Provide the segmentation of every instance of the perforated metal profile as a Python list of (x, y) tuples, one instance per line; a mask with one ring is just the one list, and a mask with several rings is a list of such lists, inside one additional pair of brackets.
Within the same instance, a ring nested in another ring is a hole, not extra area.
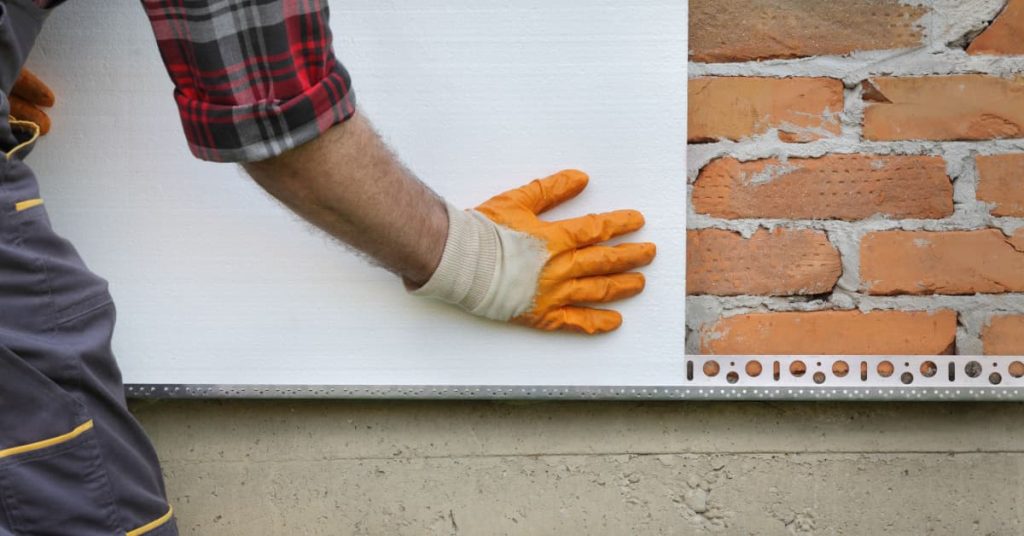
[(127, 396), (134, 398), (249, 398), (426, 399), (589, 400), (976, 400), (1024, 400), (1024, 357), (990, 356), (770, 356), (686, 356), (684, 377), (667, 379), (666, 385), (636, 386), (578, 386), (556, 385), (534, 386), (495, 385), (248, 385), (194, 384), (131, 384), (126, 386)]

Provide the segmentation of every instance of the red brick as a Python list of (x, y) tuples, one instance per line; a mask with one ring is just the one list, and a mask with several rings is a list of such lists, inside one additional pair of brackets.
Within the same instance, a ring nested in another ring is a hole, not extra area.
[(778, 58), (791, 58), (820, 55), (842, 55), (858, 50), (897, 49), (920, 46), (923, 34), (916, 22), (927, 12), (926, 8), (905, 5), (898, 0), (844, 0), (840, 2), (812, 0), (691, 0), (689, 6), (690, 60), (701, 62), (734, 62)]
[(935, 312), (879, 311), (864, 313), (857, 311), (782, 312), (744, 314), (725, 318), (701, 331), (701, 352), (707, 354), (819, 355), (937, 355), (954, 353), (957, 319), (955, 311), (944, 310)]
[(980, 176), (977, 188), (977, 200), (996, 204), (991, 213), (997, 216), (1024, 217), (1024, 153), (1013, 154), (986, 156), (977, 156), (977, 164)]
[(968, 54), (999, 55), (1024, 55), (1024, 0), (1009, 0), (1007, 6), (989, 27), (973, 41), (967, 49)]
[(779, 129), (779, 138), (787, 142), (806, 142), (840, 134), (839, 114), (843, 111), (843, 86), (840, 80), (824, 78), (707, 77), (689, 80), (688, 140), (693, 144), (723, 139), (736, 140), (764, 133), (773, 128)]
[(988, 325), (982, 331), (983, 352), (987, 355), (1009, 355), (1024, 356), (1024, 315), (1004, 315), (993, 317)]
[(718, 229), (689, 230), (687, 238), (687, 289), (689, 294), (740, 295), (812, 295), (831, 291), (841, 274), (840, 256), (822, 231), (777, 228), (772, 231), (761, 229), (754, 233), (750, 239), (745, 239), (737, 233)]
[(860, 275), (864, 286), (870, 294), (883, 295), (911, 294), (962, 294), (1020, 292), (1024, 291), (1024, 229), (1008, 239), (998, 228), (973, 231), (934, 232), (920, 231), (889, 231), (870, 233), (863, 238), (860, 251), (861, 259)]
[(866, 139), (878, 141), (907, 140), (979, 140), (1024, 137), (1024, 78), (1005, 79), (987, 75), (959, 75), (953, 76), (910, 77), (885, 77), (873, 78), (864, 83), (864, 97), (868, 104), (864, 115), (863, 134)]
[(720, 218), (836, 219), (857, 220), (880, 214), (895, 218), (943, 218), (953, 214), (953, 189), (941, 157), (927, 156), (890, 156), (855, 154), (851, 155), (830, 155), (813, 159), (790, 158), (785, 162), (773, 159), (744, 162), (728, 157), (714, 160), (702, 169), (695, 183), (692, 196), (696, 212)]

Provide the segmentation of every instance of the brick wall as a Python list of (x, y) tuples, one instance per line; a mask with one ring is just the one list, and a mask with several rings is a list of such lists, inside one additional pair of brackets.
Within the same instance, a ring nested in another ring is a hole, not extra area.
[(688, 315), (689, 353), (837, 354), (1024, 354), (1024, 0), (707, 0), (690, 0)]

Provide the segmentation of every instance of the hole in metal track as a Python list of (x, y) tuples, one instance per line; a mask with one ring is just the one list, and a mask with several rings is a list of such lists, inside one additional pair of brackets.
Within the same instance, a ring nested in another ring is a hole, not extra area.
[(937, 367), (936, 363), (930, 360), (928, 360), (923, 362), (920, 366), (920, 372), (922, 376), (930, 378), (934, 376), (937, 372)]
[(731, 371), (727, 373), (726, 378), (728, 382), (728, 383), (733, 384), (737, 383), (739, 377), (738, 373), (734, 371)]
[(845, 377), (849, 372), (849, 366), (847, 362), (842, 360), (838, 360), (833, 363), (832, 368), (832, 373), (836, 376), (840, 378)]
[(996, 385), (1000, 384), (1002, 380), (1002, 375), (998, 372), (992, 372), (989, 376), (989, 382), (994, 385)]
[(705, 376), (709, 377), (713, 377), (717, 376), (720, 371), (720, 367), (717, 361), (713, 360), (708, 360), (703, 364), (702, 370)]
[(956, 367), (954, 362), (948, 362), (948, 380), (951, 382), (955, 381), (956, 373)]
[(881, 377), (886, 378), (890, 377), (894, 372), (894, 366), (892, 362), (886, 360), (881, 362), (877, 366), (877, 372)]
[(781, 368), (780, 363), (779, 361), (774, 361), (773, 364), (773, 379), (776, 381), (780, 380), (780, 372)]
[(802, 377), (806, 373), (807, 369), (806, 365), (803, 361), (799, 360), (794, 360), (790, 365), (789, 370), (792, 375), (796, 377)]
[(867, 380), (868, 368), (868, 364), (865, 360), (860, 363), (860, 378), (863, 382)]
[(816, 384), (821, 384), (825, 382), (826, 377), (824, 373), (820, 371), (816, 371), (812, 376), (813, 380)]
[(911, 384), (914, 380), (914, 375), (910, 372), (905, 372), (900, 375), (900, 380), (903, 384), (907, 385)]
[(692, 381), (694, 378), (694, 365), (693, 361), (687, 361), (686, 370), (686, 377), (688, 381)]
[(1024, 364), (1020, 361), (1014, 361), (1009, 364), (1008, 371), (1011, 377), (1018, 378), (1024, 376)]
[(966, 375), (971, 378), (976, 378), (981, 375), (982, 371), (982, 367), (980, 363), (972, 360), (967, 363), (964, 368)]
[(755, 360), (751, 360), (746, 363), (745, 367), (745, 371), (749, 377), (758, 377), (762, 372), (763, 368), (760, 362)]

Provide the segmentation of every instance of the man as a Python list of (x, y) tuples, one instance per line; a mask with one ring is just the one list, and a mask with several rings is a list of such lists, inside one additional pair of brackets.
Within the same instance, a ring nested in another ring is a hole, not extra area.
[[(644, 223), (640, 212), (626, 210), (554, 222), (542, 221), (537, 215), (583, 191), (588, 177), (579, 171), (564, 171), (493, 198), (469, 212), (448, 205), (399, 163), (356, 108), (348, 74), (333, 55), (326, 4), (316, 1), (231, 0), (179, 3), (143, 0), (171, 80), (189, 147), (199, 159), (240, 163), (261, 186), (307, 220), (365, 254), (400, 277), (411, 294), (445, 300), (473, 314), (545, 330), (571, 330), (594, 334), (616, 330), (622, 321), (618, 312), (578, 305), (618, 300), (643, 291), (643, 275), (630, 271), (652, 262), (654, 244), (599, 245), (604, 241), (639, 229)], [(48, 119), (38, 107), (52, 104), (52, 94), (30, 73), (16, 78), (49, 10), (61, 0), (0, 0), (0, 189), (0, 534), (165, 535), (177, 533), (154, 450), (126, 407), (120, 376), (110, 348), (115, 312), (105, 281), (88, 270), (72, 246), (51, 230), (38, 183), (25, 161)]]

